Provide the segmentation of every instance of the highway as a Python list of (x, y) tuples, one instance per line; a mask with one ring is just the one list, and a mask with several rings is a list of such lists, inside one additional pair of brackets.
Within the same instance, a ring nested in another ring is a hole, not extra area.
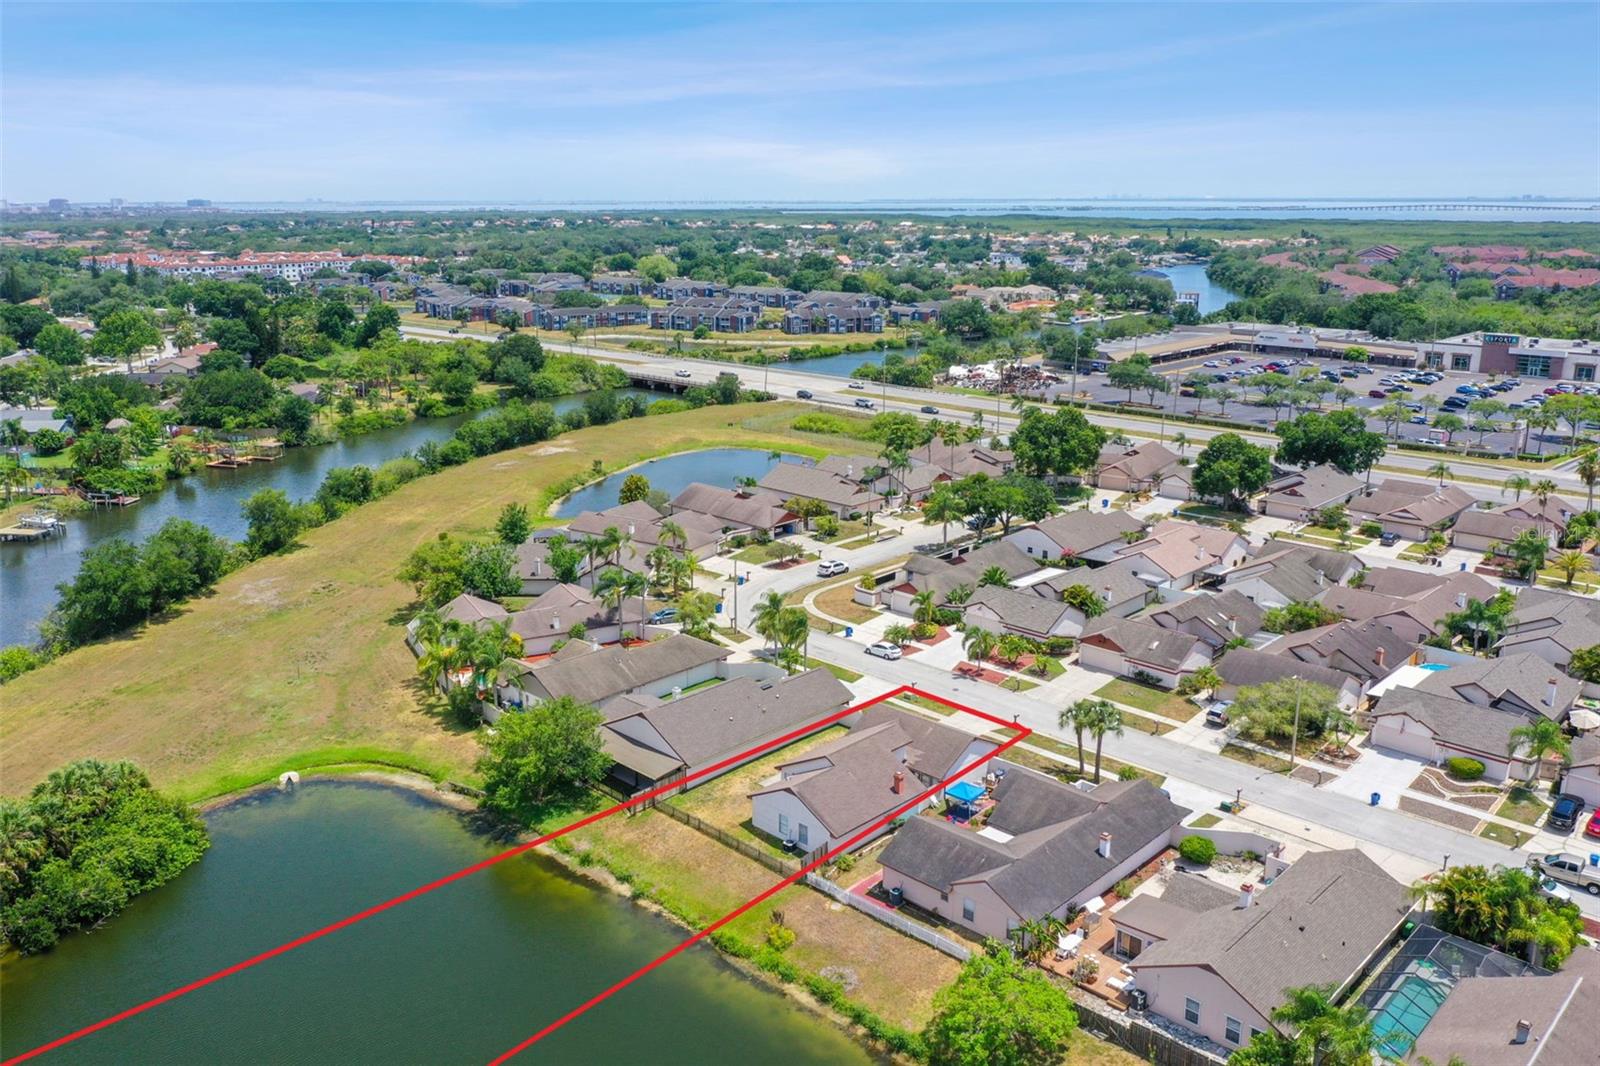
[[(688, 384), (708, 384), (721, 373), (736, 373), (745, 387), (776, 393), (781, 398), (793, 400), (798, 389), (812, 392), (812, 404), (853, 408), (858, 397), (873, 401), (873, 411), (896, 411), (969, 423), (981, 413), (984, 431), (1006, 433), (1016, 424), (1016, 413), (1009, 408), (1009, 396), (990, 399), (945, 391), (868, 383), (863, 391), (847, 388), (848, 379), (808, 372), (785, 364), (758, 366), (628, 352), (582, 344), (543, 340), (542, 345), (552, 350), (578, 354), (631, 369), (647, 367), (669, 377), (680, 369), (689, 371)], [(1376, 479), (1387, 473), (1432, 481), (1426, 471), (1443, 457), (1453, 472), (1453, 482), (1479, 498), (1503, 502), (1501, 484), (1513, 469), (1506, 464), (1455, 456), (1421, 455), (1391, 450), (1374, 473)], [(1153, 415), (1119, 415), (1095, 410), (1088, 416), (1096, 424), (1134, 438), (1156, 439), (1161, 436), (1166, 421)], [(1246, 429), (1228, 430), (1173, 422), (1171, 432), (1181, 429), (1191, 443), (1200, 445), (1222, 432), (1235, 432), (1252, 442), (1275, 448), (1278, 439), (1271, 434)], [(1568, 464), (1541, 471), (1529, 471), (1531, 477), (1549, 477), (1565, 495), (1587, 495), (1587, 490)], [(468, 338), (441, 329), (403, 325), (404, 335), (431, 341), (453, 341)], [(922, 406), (937, 406), (939, 414), (921, 414)]]

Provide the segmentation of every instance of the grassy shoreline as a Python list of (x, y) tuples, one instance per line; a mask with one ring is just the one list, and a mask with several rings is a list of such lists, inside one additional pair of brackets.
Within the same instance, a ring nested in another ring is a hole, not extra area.
[(653, 456), (711, 447), (744, 446), (816, 453), (849, 441), (820, 441), (785, 426), (802, 407), (765, 404), (707, 408), (592, 428), (486, 457), (407, 484), (393, 494), (305, 534), (296, 550), (249, 564), (224, 579), (210, 595), (189, 602), (164, 621), (75, 651), (4, 686), (6, 729), (0, 737), (0, 792), (16, 795), (75, 757), (130, 758), (144, 767), (158, 787), (188, 797), (216, 793), (309, 753), (362, 750), (330, 761), (370, 761), (470, 781), (478, 750), (474, 733), (451, 724), (440, 703), (416, 682), (411, 656), (400, 639), (401, 626), (413, 611), (413, 593), (392, 576), (414, 546), (443, 532), (482, 536), (507, 502), (536, 503), (549, 487), (587, 473), (596, 459), (613, 472)]

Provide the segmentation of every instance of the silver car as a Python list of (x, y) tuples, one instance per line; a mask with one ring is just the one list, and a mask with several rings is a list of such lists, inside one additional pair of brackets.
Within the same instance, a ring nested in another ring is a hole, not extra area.
[(868, 646), (866, 650), (867, 654), (887, 660), (898, 660), (902, 658), (902, 649), (898, 644), (887, 641), (880, 641)]

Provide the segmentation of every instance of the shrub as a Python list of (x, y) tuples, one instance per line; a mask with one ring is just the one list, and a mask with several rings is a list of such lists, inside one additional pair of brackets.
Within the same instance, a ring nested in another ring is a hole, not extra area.
[(1112, 890), (1115, 895), (1122, 899), (1127, 899), (1132, 896), (1137, 887), (1137, 883), (1131, 878), (1126, 878), (1116, 883)]
[(1125, 765), (1119, 768), (1117, 775), (1118, 779), (1122, 781), (1130, 781), (1138, 779), (1141, 775), (1139, 771), (1134, 767)]
[(859, 856), (853, 852), (847, 852), (840, 855), (834, 860), (833, 864), (836, 870), (842, 873), (849, 873), (857, 864)]
[(1486, 771), (1485, 763), (1469, 757), (1453, 757), (1446, 760), (1446, 769), (1449, 776), (1458, 780), (1467, 781), (1474, 781), (1480, 779)]
[(1073, 972), (1073, 980), (1080, 984), (1093, 983), (1099, 972), (1099, 963), (1093, 956), (1083, 955), (1077, 960)]
[(1380, 522), (1368, 520), (1364, 522), (1359, 526), (1358, 531), (1362, 536), (1370, 538), (1376, 538), (1382, 535), (1382, 528)]
[(776, 951), (781, 952), (785, 951), (795, 943), (796, 935), (794, 931), (786, 925), (775, 922), (769, 925), (766, 934), (766, 941), (769, 947)]
[(837, 536), (840, 531), (840, 520), (834, 515), (825, 515), (818, 518), (815, 523), (815, 531), (817, 536), (823, 540)]
[(1182, 839), (1179, 844), (1178, 849), (1180, 855), (1185, 861), (1198, 865), (1208, 865), (1215, 859), (1217, 852), (1216, 845), (1208, 838), (1196, 835), (1192, 835)]

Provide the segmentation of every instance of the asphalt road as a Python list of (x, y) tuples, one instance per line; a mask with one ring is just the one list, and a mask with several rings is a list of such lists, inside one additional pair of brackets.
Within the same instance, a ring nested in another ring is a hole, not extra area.
[[(848, 379), (806, 372), (783, 364), (756, 366), (625, 352), (579, 344), (543, 341), (546, 348), (583, 355), (625, 367), (642, 367), (668, 375), (679, 369), (689, 370), (688, 384), (707, 384), (723, 373), (736, 373), (746, 387), (770, 392), (791, 400), (801, 388), (814, 393), (811, 402), (824, 406), (853, 407), (857, 398), (871, 399), (874, 411), (900, 411), (969, 423), (979, 413), (986, 431), (1008, 432), (1017, 421), (1006, 396), (990, 398), (925, 389), (867, 383), (864, 390), (848, 389)], [(1510, 471), (1504, 464), (1449, 455), (1446, 459), (1462, 488), (1480, 498), (1504, 502), (1499, 486)], [(1095, 423), (1135, 438), (1155, 438), (1162, 432), (1163, 420), (1159, 414), (1122, 415), (1094, 411)], [(1387, 472), (1428, 480), (1427, 472), (1439, 457), (1390, 451), (1375, 477)], [(1270, 433), (1180, 425), (1189, 441), (1201, 445), (1220, 432), (1236, 432), (1259, 445), (1276, 446), (1277, 438)], [(1568, 495), (1583, 495), (1587, 491), (1571, 469), (1557, 468), (1539, 474), (1550, 478)], [(447, 330), (403, 325), (402, 332), (422, 340), (451, 341), (463, 339)], [(937, 414), (921, 414), (922, 406), (937, 407)]]

